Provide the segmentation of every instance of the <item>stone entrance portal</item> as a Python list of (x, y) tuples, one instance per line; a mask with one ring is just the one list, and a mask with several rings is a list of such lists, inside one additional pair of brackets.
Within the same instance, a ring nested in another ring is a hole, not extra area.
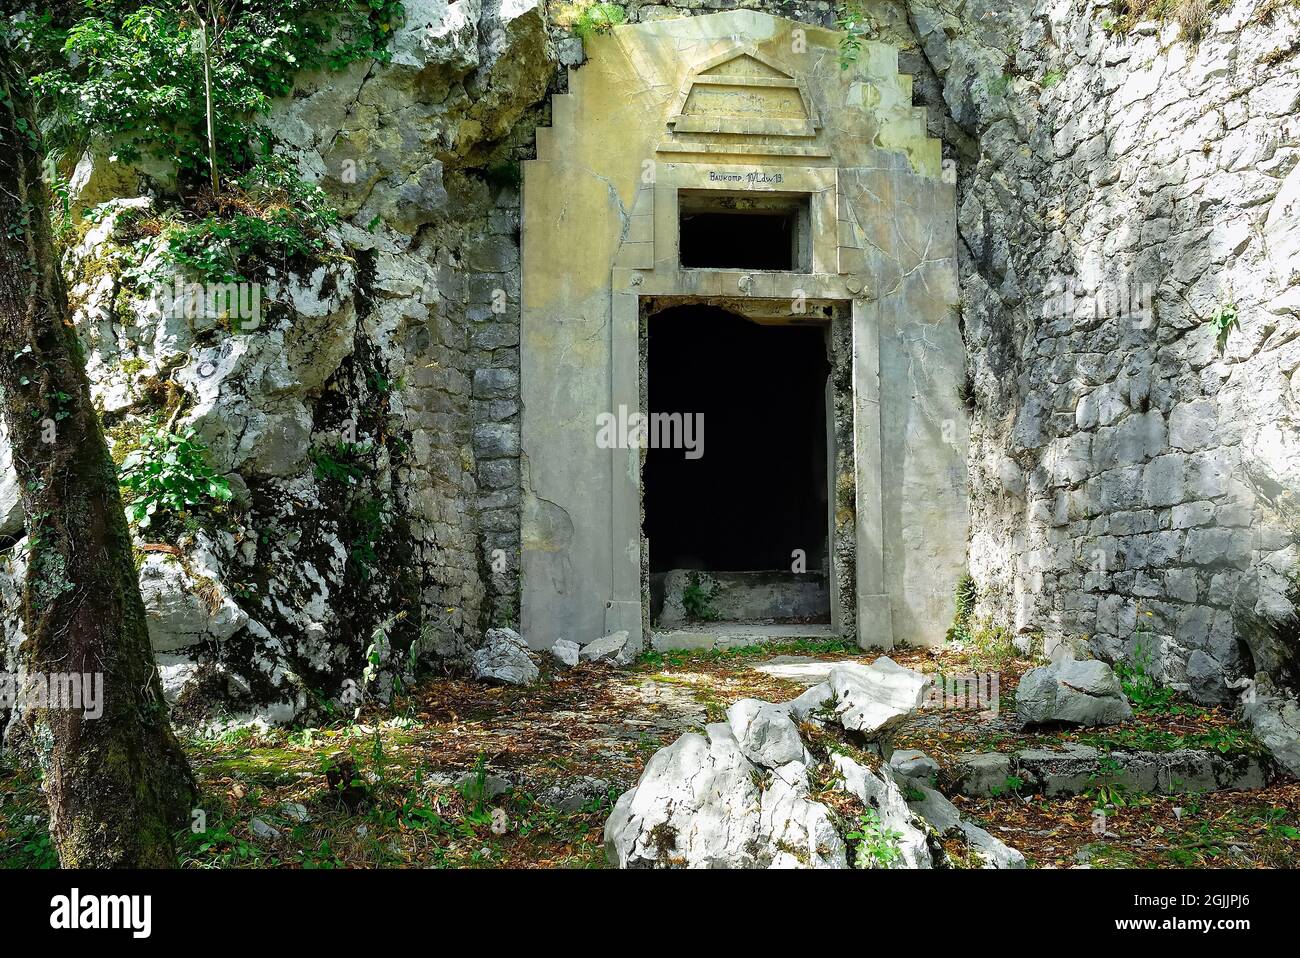
[[(622, 628), (644, 642), (663, 577), (691, 569), (766, 575), (791, 572), (793, 550), (804, 551), (810, 584), (801, 591), (812, 609), (819, 582), (825, 596), (824, 628), (855, 637), (865, 648), (940, 641), (952, 613), (952, 592), (965, 567), (967, 425), (959, 394), (965, 364), (957, 317), (954, 188), (942, 178), (940, 152), (890, 47), (868, 43), (851, 69), (840, 68), (837, 34), (746, 10), (621, 27), (588, 43), (589, 62), (570, 74), (570, 92), (552, 98), (552, 127), (537, 130), (538, 158), (524, 165), (522, 358), (523, 422), (522, 622), (524, 637), (538, 649), (564, 638), (583, 643)], [(601, 429), (654, 411), (704, 415), (703, 456), (642, 448), (635, 429)], [(701, 408), (656, 408), (660, 398)], [(780, 513), (783, 487), (794, 510)]]
[[(758, 321), (709, 303), (671, 305), (648, 318), (645, 340), (646, 401), (651, 423), (660, 427), (646, 455), (642, 476), (643, 527), (650, 578), (650, 621), (657, 635), (690, 623), (689, 599), (712, 635), (729, 623), (824, 624), (821, 634), (831, 634), (831, 604), (827, 578), (833, 514), (828, 506), (834, 444), (827, 399), (831, 388), (830, 323), (795, 315)], [(675, 433), (690, 443), (671, 442)]]

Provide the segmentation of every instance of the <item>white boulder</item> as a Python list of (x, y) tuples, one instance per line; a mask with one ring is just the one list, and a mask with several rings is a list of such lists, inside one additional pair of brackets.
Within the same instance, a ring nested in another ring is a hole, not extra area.
[(540, 673), (527, 646), (517, 632), (508, 628), (487, 630), (483, 645), (472, 654), (471, 661), (471, 671), (475, 680), (514, 685), (525, 685), (536, 681)]

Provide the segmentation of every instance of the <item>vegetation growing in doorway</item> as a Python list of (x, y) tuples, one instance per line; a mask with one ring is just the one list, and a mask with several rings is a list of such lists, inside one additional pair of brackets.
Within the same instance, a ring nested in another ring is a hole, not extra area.
[(688, 619), (695, 621), (716, 621), (720, 616), (711, 603), (716, 593), (716, 586), (710, 586), (705, 584), (699, 572), (691, 572), (682, 593), (682, 602)]

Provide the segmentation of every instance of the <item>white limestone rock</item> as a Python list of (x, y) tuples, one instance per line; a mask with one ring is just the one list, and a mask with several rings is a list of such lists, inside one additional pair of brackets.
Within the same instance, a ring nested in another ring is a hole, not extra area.
[(1276, 762), (1294, 778), (1300, 778), (1300, 705), (1295, 698), (1267, 687), (1253, 687), (1243, 698), (1243, 717), (1251, 724), (1255, 737), (1269, 750)]
[(893, 752), (889, 760), (889, 767), (896, 780), (923, 786), (932, 785), (940, 769), (939, 763), (923, 752), (915, 749), (901, 749)]
[(909, 803), (911, 810), (926, 822), (940, 838), (957, 838), (965, 842), (978, 857), (982, 869), (1025, 869), (1026, 863), (1023, 854), (962, 817), (957, 809), (941, 794), (932, 788), (920, 786), (923, 797)]
[(729, 726), (718, 722), (707, 727), (705, 736), (688, 732), (650, 759), (636, 787), (620, 796), (603, 832), (608, 860), (618, 867), (759, 867), (765, 864), (755, 852), (762, 846), (758, 810), (762, 804), (756, 768), (747, 760)]
[[(810, 775), (817, 762), (804, 745), (796, 722), (816, 719), (828, 728), (839, 727), (840, 713), (827, 711), (818, 719), (815, 714), (833, 700), (829, 681), (788, 703), (776, 704), (754, 699), (739, 700), (728, 709), (727, 722), (708, 725), (704, 736), (689, 732), (651, 758), (636, 787), (621, 795), (605, 826), (607, 859), (617, 867), (693, 867), (848, 868), (850, 853), (837, 818), (826, 806), (809, 798)], [(830, 757), (840, 786), (880, 813), (881, 825), (898, 853), (890, 868), (931, 868), (935, 859), (924, 831), (888, 772), (878, 773), (837, 753)], [(852, 723), (876, 732), (895, 727), (906, 715), (878, 714), (869, 706), (896, 703), (918, 683), (888, 659), (880, 659), (866, 672), (849, 670), (843, 687), (852, 687), (856, 705), (844, 711)], [(921, 707), (918, 699), (908, 714)], [(862, 719), (871, 712), (874, 723)]]
[(620, 665), (628, 664), (634, 656), (629, 631), (620, 630), (592, 641), (583, 646), (580, 653), (581, 661), (598, 662)]
[(7, 436), (7, 427), (0, 421), (0, 537), (15, 537), (22, 531), (26, 520), (25, 508), (21, 498), (21, 489), (12, 460), (12, 452)]
[(875, 809), (879, 817), (879, 825), (883, 833), (893, 833), (892, 843), (898, 856), (885, 867), (892, 869), (927, 869), (934, 866), (926, 835), (908, 806), (905, 798), (898, 786), (888, 775), (875, 772), (844, 755), (834, 753), (831, 757), (832, 765), (842, 778), (842, 787), (862, 801), (865, 807)]
[[(249, 617), (224, 589), (217, 575), (204, 575), (198, 554), (187, 555), (185, 564), (179, 557), (166, 553), (148, 552), (139, 569), (141, 595), (144, 602), (150, 638), (155, 652), (173, 652), (195, 646), (206, 640), (221, 642), (229, 638), (247, 624)], [(203, 581), (196, 581), (192, 573), (200, 575)]]
[(471, 658), (471, 673), (474, 679), (480, 681), (514, 685), (526, 685), (535, 682), (539, 676), (539, 670), (527, 646), (517, 632), (508, 628), (488, 629), (482, 646), (475, 650)]
[(1076, 660), (1066, 653), (1050, 665), (1032, 670), (1022, 677), (1016, 693), (1018, 719), (1024, 726), (1048, 723), (1060, 723), (1082, 726), (1097, 726), (1115, 724), (1131, 719), (1133, 713), (1118, 679), (1110, 665), (1099, 660)]
[(883, 655), (870, 664), (847, 663), (832, 669), (828, 682), (835, 703), (834, 707), (837, 721), (846, 729), (872, 739), (886, 735), (894, 730), (923, 704), (929, 679), (921, 673), (901, 666)]
[(198, 677), (200, 667), (198, 663), (183, 656), (159, 654), (156, 658), (158, 671), (163, 690), (164, 698), (168, 705), (174, 705), (189, 689)]
[(573, 668), (578, 664), (581, 650), (580, 646), (568, 639), (558, 639), (550, 650), (552, 656), (559, 665), (565, 668)]
[(776, 705), (755, 699), (742, 699), (726, 709), (728, 723), (746, 757), (757, 765), (771, 770), (797, 761), (806, 765), (811, 761), (787, 706)]

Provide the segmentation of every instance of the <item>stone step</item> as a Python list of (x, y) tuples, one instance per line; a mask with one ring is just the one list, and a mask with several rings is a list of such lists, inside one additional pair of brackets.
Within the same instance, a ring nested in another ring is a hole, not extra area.
[(1020, 780), (1019, 793), (1040, 793), (1048, 797), (1077, 795), (1100, 785), (1118, 785), (1131, 794), (1177, 794), (1224, 790), (1243, 790), (1264, 788), (1274, 776), (1271, 767), (1262, 758), (1246, 755), (1223, 755), (1202, 749), (1183, 749), (1164, 752), (1103, 752), (1087, 746), (1072, 746), (1064, 750), (1028, 749), (1012, 753), (964, 753), (940, 776), (952, 790), (974, 797), (988, 797), (1011, 793), (1012, 778)]
[(796, 641), (827, 641), (839, 638), (828, 624), (758, 624), (751, 622), (712, 622), (652, 632), (651, 645), (656, 651), (724, 649)]

